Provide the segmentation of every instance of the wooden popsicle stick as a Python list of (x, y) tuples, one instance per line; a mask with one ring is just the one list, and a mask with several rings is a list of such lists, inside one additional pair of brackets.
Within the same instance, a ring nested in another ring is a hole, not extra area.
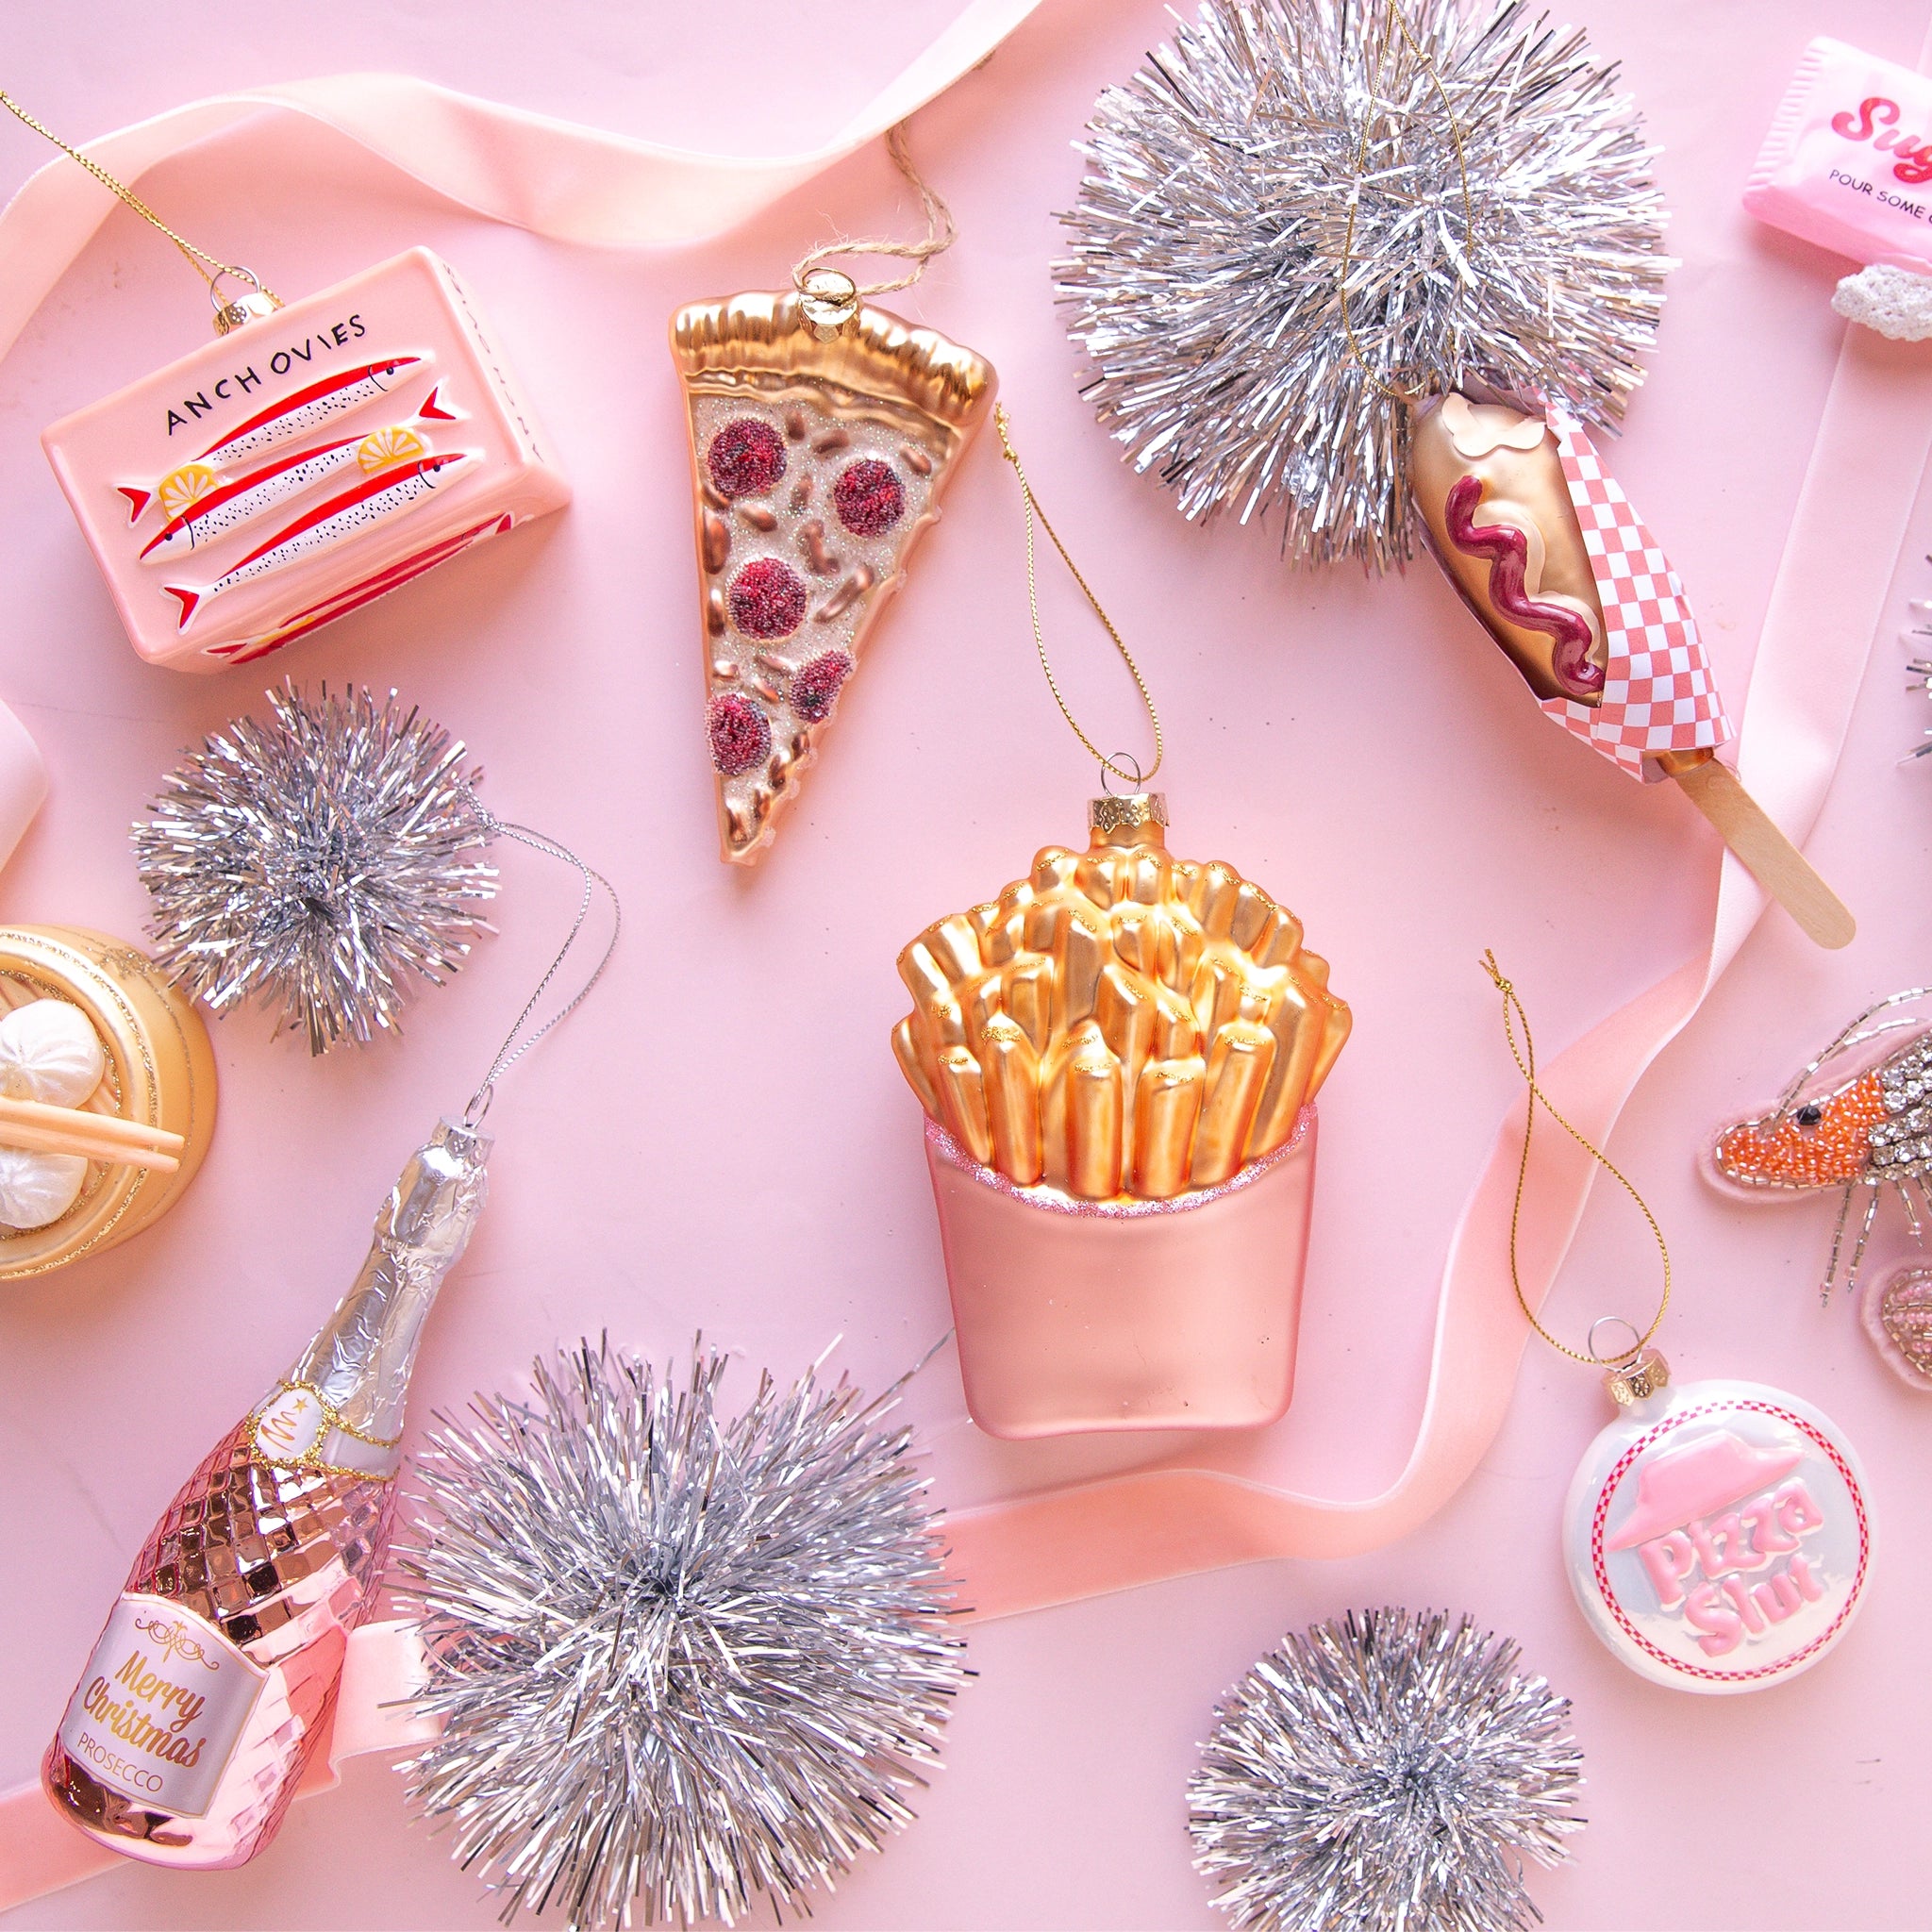
[(1784, 907), (1808, 937), (1824, 947), (1837, 949), (1848, 944), (1857, 931), (1853, 916), (1793, 844), (1748, 793), (1731, 769), (1712, 757), (1671, 775), (1762, 887)]
[(27, 1151), (74, 1155), (92, 1160), (164, 1173), (176, 1172), (186, 1141), (178, 1134), (88, 1110), (0, 1096), (0, 1144)]

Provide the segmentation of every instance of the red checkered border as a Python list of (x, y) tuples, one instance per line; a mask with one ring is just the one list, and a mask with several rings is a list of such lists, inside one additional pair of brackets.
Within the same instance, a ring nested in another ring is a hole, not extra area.
[[(1808, 1421), (1788, 1409), (1760, 1400), (1725, 1400), (1691, 1407), (1667, 1417), (1631, 1444), (1614, 1466), (1600, 1491), (1591, 1522), (1591, 1555), (1592, 1572), (1602, 1602), (1624, 1635), (1650, 1658), (1682, 1674), (1717, 1683), (1739, 1684), (1787, 1676), (1833, 1642), (1860, 1604), (1867, 1577), (1871, 1541), (1870, 1523), (1861, 1485), (1838, 1447)], [(1777, 1663), (1748, 1671), (1722, 1671), (1689, 1663), (1670, 1655), (1636, 1627), (1610, 1589), (1604, 1545), (1606, 1521), (1612, 1497), (1634, 1462), (1663, 1437), (1690, 1422), (1741, 1410), (1763, 1414), (1797, 1428), (1824, 1455), (1843, 1481), (1854, 1507), (1859, 1552), (1848, 1596), (1829, 1626), (1809, 1643)]]

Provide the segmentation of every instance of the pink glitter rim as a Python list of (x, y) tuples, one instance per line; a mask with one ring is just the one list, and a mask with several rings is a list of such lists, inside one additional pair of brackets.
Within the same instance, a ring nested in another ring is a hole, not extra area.
[(928, 1146), (951, 1167), (1029, 1208), (1073, 1216), (1125, 1221), (1188, 1212), (1210, 1205), (1257, 1182), (1279, 1163), (1301, 1150), (1315, 1118), (1315, 1107), (1311, 1101), (1300, 1110), (1289, 1141), (1267, 1155), (1243, 1166), (1225, 1182), (1162, 1199), (1118, 1198), (1100, 1202), (1084, 1200), (1044, 1184), (1024, 1189), (1003, 1174), (974, 1159), (945, 1129), (928, 1116), (924, 1121)]

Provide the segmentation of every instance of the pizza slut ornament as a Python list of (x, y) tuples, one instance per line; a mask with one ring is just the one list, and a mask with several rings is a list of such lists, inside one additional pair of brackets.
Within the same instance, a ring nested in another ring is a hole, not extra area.
[(691, 456), (705, 678), (707, 749), (715, 773), (722, 858), (755, 863), (816, 753), (885, 602), (899, 587), (915, 542), (938, 518), (941, 494), (993, 400), (993, 368), (973, 351), (853, 297), (841, 305), (792, 291), (746, 293), (680, 308), (672, 321), (672, 349), (686, 392)]
[[(1597, 1367), (1621, 1414), (1591, 1443), (1569, 1488), (1561, 1535), (1568, 1575), (1584, 1618), (1619, 1660), (1655, 1684), (1719, 1695), (1763, 1689), (1808, 1669), (1840, 1641), (1864, 1599), (1874, 1550), (1874, 1518), (1857, 1456), (1837, 1425), (1806, 1400), (1757, 1383), (1711, 1379), (1673, 1387), (1666, 1359), (1651, 1343), (1672, 1305), (1672, 1266), (1662, 1229), (1630, 1179), (1557, 1110), (1538, 1082), (1535, 1048), (1523, 1001), (1490, 954), (1483, 962), (1502, 996), (1505, 1040), (1528, 1090), (1517, 1196), (1508, 1229), (1508, 1272), (1520, 1307), (1535, 1334), (1571, 1360)], [(1524, 1293), (1516, 1250), (1539, 1107), (1622, 1186), (1647, 1222), (1662, 1260), (1661, 1298), (1647, 1328), (1608, 1314), (1592, 1324), (1582, 1350), (1547, 1328)], [(1627, 1326), (1631, 1344), (1611, 1357), (1598, 1354), (1596, 1336), (1604, 1326)]]
[(1873, 1514), (1857, 1456), (1838, 1427), (1810, 1403), (1750, 1381), (1712, 1380), (1670, 1386), (1661, 1357), (1648, 1350), (1608, 1380), (1624, 1410), (1594, 1441), (1579, 1467), (1565, 1507), (1564, 1550), (1573, 1589), (1591, 1627), (1624, 1663), (1651, 1681), (1685, 1690), (1723, 1694), (1764, 1689), (1807, 1670), (1837, 1645), (1862, 1604), (1874, 1547)]

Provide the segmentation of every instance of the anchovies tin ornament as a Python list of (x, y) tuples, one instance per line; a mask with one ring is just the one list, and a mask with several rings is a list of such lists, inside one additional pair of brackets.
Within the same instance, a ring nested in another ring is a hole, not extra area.
[(491, 537), (565, 505), (571, 491), (534, 417), (456, 273), (429, 250), (419, 247), (306, 299), (248, 317), (202, 349), (52, 425), (41, 439), (137, 652), (148, 661), (197, 673), (252, 660), (392, 591)]

